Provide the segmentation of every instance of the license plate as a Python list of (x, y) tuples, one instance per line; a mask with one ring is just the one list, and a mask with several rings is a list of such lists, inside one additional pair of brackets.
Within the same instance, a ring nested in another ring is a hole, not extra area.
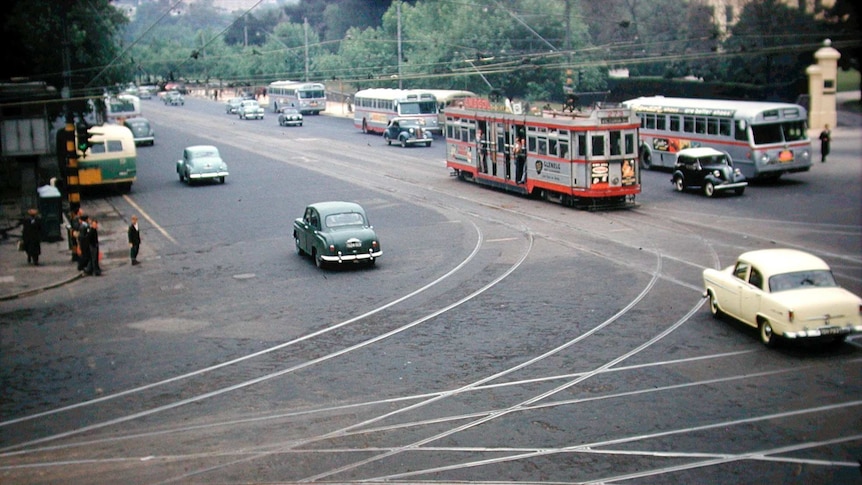
[(820, 331), (821, 335), (834, 335), (842, 333), (842, 329), (839, 327), (830, 327), (826, 328), (822, 328)]
[(794, 160), (794, 156), (792, 151), (788, 150), (784, 150), (779, 153), (779, 161), (782, 163), (792, 162)]

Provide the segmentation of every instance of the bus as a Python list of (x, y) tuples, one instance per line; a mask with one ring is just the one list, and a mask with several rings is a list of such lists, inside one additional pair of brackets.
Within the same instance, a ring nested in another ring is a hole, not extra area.
[[(114, 185), (124, 192), (129, 192), (133, 183), (136, 179), (136, 146), (132, 132), (126, 126), (110, 124), (105, 125), (89, 127), (90, 139), (90, 145), (85, 152), (78, 152), (78, 182), (81, 187)], [(80, 146), (76, 137), (76, 147)]]
[(812, 164), (812, 147), (807, 128), (807, 112), (803, 106), (788, 103), (676, 98), (659, 96), (637, 98), (622, 102), (640, 117), (641, 127), (640, 163), (643, 168), (675, 166), (677, 152), (683, 148), (710, 147), (727, 153), (746, 178), (753, 179), (777, 179), (783, 174), (808, 171)]
[(107, 97), (105, 98), (106, 115), (107, 121), (111, 123), (122, 124), (126, 119), (136, 117), (141, 115), (141, 105), (139, 97), (131, 94), (120, 94)]
[(621, 106), (602, 107), (566, 112), (549, 109), (536, 114), (516, 114), (494, 108), (486, 99), (465, 99), (463, 107), (448, 108), (445, 112), (446, 164), (458, 178), (518, 194), (538, 197), (568, 206), (591, 209), (632, 207), (641, 189), (640, 170), (637, 164), (639, 120), (632, 110)]
[(365, 133), (383, 133), (391, 119), (395, 117), (408, 117), (422, 119), (427, 131), (440, 135), (442, 131), (438, 118), (439, 110), (435, 96), (426, 90), (397, 89), (387, 88), (361, 90), (354, 95), (354, 125)]
[(267, 95), (271, 103), (273, 112), (278, 113), (285, 107), (294, 107), (299, 110), (302, 114), (318, 114), (326, 109), (326, 100), (325, 87), (323, 83), (291, 81), (276, 81), (269, 84), (267, 88)]

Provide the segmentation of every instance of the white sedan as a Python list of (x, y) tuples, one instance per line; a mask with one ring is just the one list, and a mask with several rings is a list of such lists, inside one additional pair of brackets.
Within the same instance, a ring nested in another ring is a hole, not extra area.
[(709, 298), (711, 313), (717, 317), (725, 314), (758, 329), (761, 341), (768, 346), (773, 346), (776, 336), (788, 339), (830, 339), (842, 341), (850, 334), (862, 332), (862, 299), (837, 284), (829, 267), (822, 259), (802, 251), (790, 249), (768, 249), (747, 252), (739, 256), (735, 264), (722, 270), (708, 269), (703, 270), (704, 296)]

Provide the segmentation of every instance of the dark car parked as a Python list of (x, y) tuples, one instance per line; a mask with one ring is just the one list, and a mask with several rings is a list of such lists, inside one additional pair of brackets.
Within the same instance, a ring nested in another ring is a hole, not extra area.
[(394, 141), (398, 142), (403, 147), (410, 145), (414, 145), (421, 144), (427, 147), (431, 145), (433, 138), (431, 134), (425, 127), (423, 120), (416, 118), (409, 118), (398, 117), (391, 119), (386, 129), (382, 135), (389, 146)]
[(671, 181), (677, 191), (681, 192), (692, 187), (701, 189), (706, 196), (711, 197), (718, 191), (725, 191), (732, 190), (738, 195), (742, 195), (748, 184), (739, 169), (733, 168), (731, 159), (726, 153), (707, 147), (682, 149), (678, 152), (673, 174)]

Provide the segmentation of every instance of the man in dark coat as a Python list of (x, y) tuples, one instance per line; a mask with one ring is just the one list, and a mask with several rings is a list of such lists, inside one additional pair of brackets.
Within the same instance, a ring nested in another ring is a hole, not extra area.
[(128, 240), (130, 248), (130, 257), (132, 265), (138, 265), (137, 255), (138, 255), (141, 242), (140, 232), (138, 225), (138, 217), (134, 215), (131, 218), (131, 222), (128, 229)]
[(24, 222), (22, 233), (22, 238), (25, 251), (27, 255), (27, 262), (38, 266), (39, 257), (41, 253), (41, 243), (42, 225), (41, 220), (36, 209), (28, 209), (28, 215)]
[(87, 236), (87, 242), (89, 246), (89, 262), (84, 272), (89, 275), (90, 274), (97, 276), (101, 276), (101, 269), (99, 263), (99, 242), (98, 229), (99, 225), (97, 220), (93, 219), (90, 224)]
[(78, 271), (86, 271), (90, 261), (89, 240), (88, 242), (89, 228), (89, 218), (85, 213), (79, 217), (79, 221), (77, 233), (77, 241), (80, 252), (78, 259)]

